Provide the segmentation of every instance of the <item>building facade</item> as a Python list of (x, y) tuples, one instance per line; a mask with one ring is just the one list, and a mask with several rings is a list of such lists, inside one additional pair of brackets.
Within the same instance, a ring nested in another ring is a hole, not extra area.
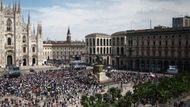
[(190, 27), (190, 16), (186, 16), (182, 17), (179, 17), (173, 18), (172, 22), (172, 26), (175, 27)]
[(111, 46), (111, 36), (107, 34), (99, 33), (94, 33), (90, 34), (86, 36), (85, 35), (86, 47), (86, 62), (90, 64), (95, 64), (96, 62), (96, 55), (99, 55), (103, 57), (103, 64), (108, 65), (112, 64), (111, 63), (111, 51), (112, 53)]
[(43, 48), (44, 61), (47, 61), (49, 59), (60, 60), (69, 61), (77, 59), (80, 60), (85, 60), (85, 51), (86, 53), (85, 46), (85, 42), (83, 41), (71, 41), (71, 36), (70, 29), (68, 29), (67, 37), (66, 41), (53, 41), (47, 40), (49, 41), (44, 41)]
[[(125, 60), (122, 62), (124, 62), (126, 69), (131, 70), (146, 71), (150, 71), (155, 72), (153, 71), (161, 72), (165, 71), (168, 69), (169, 65), (176, 65), (180, 72), (181, 71), (186, 71), (190, 69), (190, 29), (189, 27), (179, 28), (168, 28), (156, 27), (155, 29), (137, 30), (125, 31), (116, 33), (111, 36), (118, 36), (116, 35), (124, 36), (124, 34), (126, 38), (125, 40), (126, 44), (123, 46), (125, 46), (124, 55), (125, 58), (121, 58), (119, 57), (118, 59), (120, 63), (116, 63), (116, 66), (122, 66), (121, 61), (121, 60)], [(114, 47), (114, 42), (112, 39), (112, 44)], [(120, 56), (117, 52), (117, 54), (113, 56), (119, 55)]]
[[(126, 54), (125, 56), (126, 48), (126, 32), (118, 32), (111, 35), (111, 37), (112, 42), (111, 43), (112, 54), (111, 56), (112, 62), (112, 66), (118, 69), (122, 69), (126, 68), (125, 60)], [(116, 66), (116, 65), (120, 65), (121, 66)]]
[(42, 30), (42, 25), (40, 24), (37, 25), (37, 33), (35, 29), (35, 27), (32, 31), (30, 20), (30, 13), (28, 16), (28, 21), (26, 22), (23, 20), (21, 10), (20, 3), (18, 2), (13, 4), (13, 6), (5, 6), (1, 0), (0, 7), (0, 37), (1, 35), (0, 42), (0, 66), (2, 67), (6, 67), (6, 65), (10, 65), (14, 64), (18, 66), (25, 66), (38, 65), (42, 65), (43, 59), (43, 49)]

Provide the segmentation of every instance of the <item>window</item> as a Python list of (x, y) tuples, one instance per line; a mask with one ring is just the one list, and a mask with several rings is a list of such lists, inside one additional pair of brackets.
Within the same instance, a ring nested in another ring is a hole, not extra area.
[(159, 51), (159, 55), (161, 58), (162, 54), (162, 51)]
[(110, 46), (110, 55), (112, 52), (112, 48)]
[(155, 50), (151, 51), (153, 52), (153, 56), (155, 56), (155, 52), (156, 54)]
[(113, 38), (113, 46), (115, 46), (115, 38)]
[(129, 51), (129, 55), (127, 56), (132, 56), (132, 48), (128, 48), (130, 49), (127, 51)]
[(150, 43), (148, 39), (147, 44), (148, 47)]
[(188, 40), (186, 40), (186, 48), (188, 45)]
[(33, 47), (32, 50), (32, 52), (35, 52), (35, 47)]
[(139, 46), (139, 41), (137, 39), (137, 46)]
[[(131, 40), (131, 47), (133, 44), (133, 40)], [(143, 43), (144, 45), (144, 42)]]
[(119, 47), (119, 38), (117, 38), (117, 44)]
[(90, 42), (90, 46), (92, 46), (92, 42), (90, 38), (89, 40)]
[(124, 43), (124, 37), (121, 37), (121, 44), (123, 47)]
[(26, 41), (26, 36), (23, 36), (23, 43), (27, 42)]
[(97, 49), (97, 54), (99, 54), (99, 46)]
[(8, 38), (7, 40), (7, 44), (10, 45), (11, 45), (11, 38)]
[(155, 46), (155, 41), (153, 41), (153, 46)]
[(93, 54), (97, 54), (95, 52), (95, 46), (93, 49)]
[(86, 44), (88, 47), (88, 39), (86, 39)]
[(172, 41), (172, 46), (174, 46), (174, 41)]
[(97, 39), (97, 46), (99, 46), (99, 39)]
[(181, 41), (179, 41), (178, 45), (179, 43), (179, 47), (181, 47)]
[(26, 53), (26, 47), (23, 47), (23, 53)]
[(92, 48), (90, 48), (90, 54), (92, 54)]
[(119, 55), (119, 47), (117, 47), (117, 55)]
[(95, 46), (95, 38), (93, 38), (93, 46)]
[(139, 54), (139, 50), (137, 48), (136, 52), (136, 56), (140, 55)]
[(103, 42), (102, 44), (103, 40), (101, 38), (100, 41), (100, 46), (102, 46)]
[(168, 55), (168, 51), (169, 50), (165, 49), (165, 54), (166, 58)]
[(150, 48), (148, 48), (147, 51), (147, 56), (150, 56)]
[(124, 55), (124, 49), (125, 48), (121, 47), (121, 55)]
[(144, 41), (142, 39), (142, 46), (144, 46)]
[(104, 46), (104, 54), (106, 54), (106, 50)]
[(7, 20), (7, 31), (12, 31), (12, 22), (10, 18)]
[(168, 44), (167, 39), (165, 42), (166, 47)]

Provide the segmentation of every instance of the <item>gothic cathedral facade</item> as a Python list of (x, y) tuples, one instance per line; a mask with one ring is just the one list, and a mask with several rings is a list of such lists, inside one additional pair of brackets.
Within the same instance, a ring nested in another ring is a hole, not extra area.
[(13, 6), (5, 6), (1, 0), (0, 5), (0, 66), (4, 68), (8, 65), (25, 66), (31, 66), (42, 65), (43, 61), (43, 47), (42, 30), (42, 26), (41, 24), (37, 24), (37, 32), (34, 27), (32, 30), (30, 20), (30, 14), (28, 14), (28, 19), (26, 23), (22, 17), (22, 15), (20, 6), (20, 2), (14, 3), (13, 2)]

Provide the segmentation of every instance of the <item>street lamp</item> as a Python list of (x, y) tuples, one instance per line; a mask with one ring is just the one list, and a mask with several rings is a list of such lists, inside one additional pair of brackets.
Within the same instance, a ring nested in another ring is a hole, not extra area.
[[(109, 79), (111, 75), (110, 72), (112, 68), (110, 65), (108, 66), (107, 66), (106, 70), (107, 68), (108, 77)], [(108, 94), (108, 103), (110, 107), (110, 96)], [(109, 84), (110, 86), (110, 84), (108, 79), (108, 92), (110, 88)], [(109, 93), (110, 93), (110, 92), (109, 91)]]
[(116, 59), (117, 69), (119, 69), (119, 56), (116, 56)]

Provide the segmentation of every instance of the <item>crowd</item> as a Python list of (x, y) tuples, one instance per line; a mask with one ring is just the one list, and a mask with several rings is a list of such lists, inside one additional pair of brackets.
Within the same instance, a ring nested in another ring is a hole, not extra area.
[(170, 75), (161, 74), (151, 73), (146, 73), (138, 72), (134, 72), (120, 71), (121, 72), (115, 71), (111, 71), (113, 72), (107, 72), (107, 74), (114, 82), (118, 83), (118, 82), (123, 84), (132, 83), (136, 85), (141, 83), (150, 82), (150, 81), (152, 82), (156, 82), (160, 77), (165, 76), (172, 76)]
[(52, 71), (49, 71), (35, 72), (28, 74), (24, 74), (17, 78), (12, 78), (10, 79), (1, 77), (0, 80), (1, 81), (0, 86), (0, 97), (2, 98), (0, 102), (0, 106), (3, 107), (55, 107), (63, 107), (80, 105), (80, 99), (81, 95), (90, 95), (96, 93), (100, 93), (101, 89), (102, 91), (102, 86), (95, 83), (95, 82), (86, 80), (87, 76), (88, 76), (86, 72), (79, 72), (69, 71), (56, 70)]
[[(97, 84), (96, 80), (93, 78), (92, 71), (88, 70), (73, 71), (65, 70), (46, 70), (48, 71), (34, 72), (23, 74), (17, 78), (8, 78), (0, 77), (0, 98), (1, 96), (0, 103), (0, 107), (67, 107), (69, 106), (76, 107), (80, 104), (80, 100), (82, 95), (93, 95), (96, 93), (101, 93), (105, 86)], [(154, 79), (150, 74), (142, 74), (131, 72), (110, 72), (108, 76), (115, 82), (119, 82), (126, 83), (132, 82), (136, 83), (140, 81), (142, 82), (146, 82), (151, 80)], [(161, 76), (157, 75), (154, 77), (158, 78)]]

